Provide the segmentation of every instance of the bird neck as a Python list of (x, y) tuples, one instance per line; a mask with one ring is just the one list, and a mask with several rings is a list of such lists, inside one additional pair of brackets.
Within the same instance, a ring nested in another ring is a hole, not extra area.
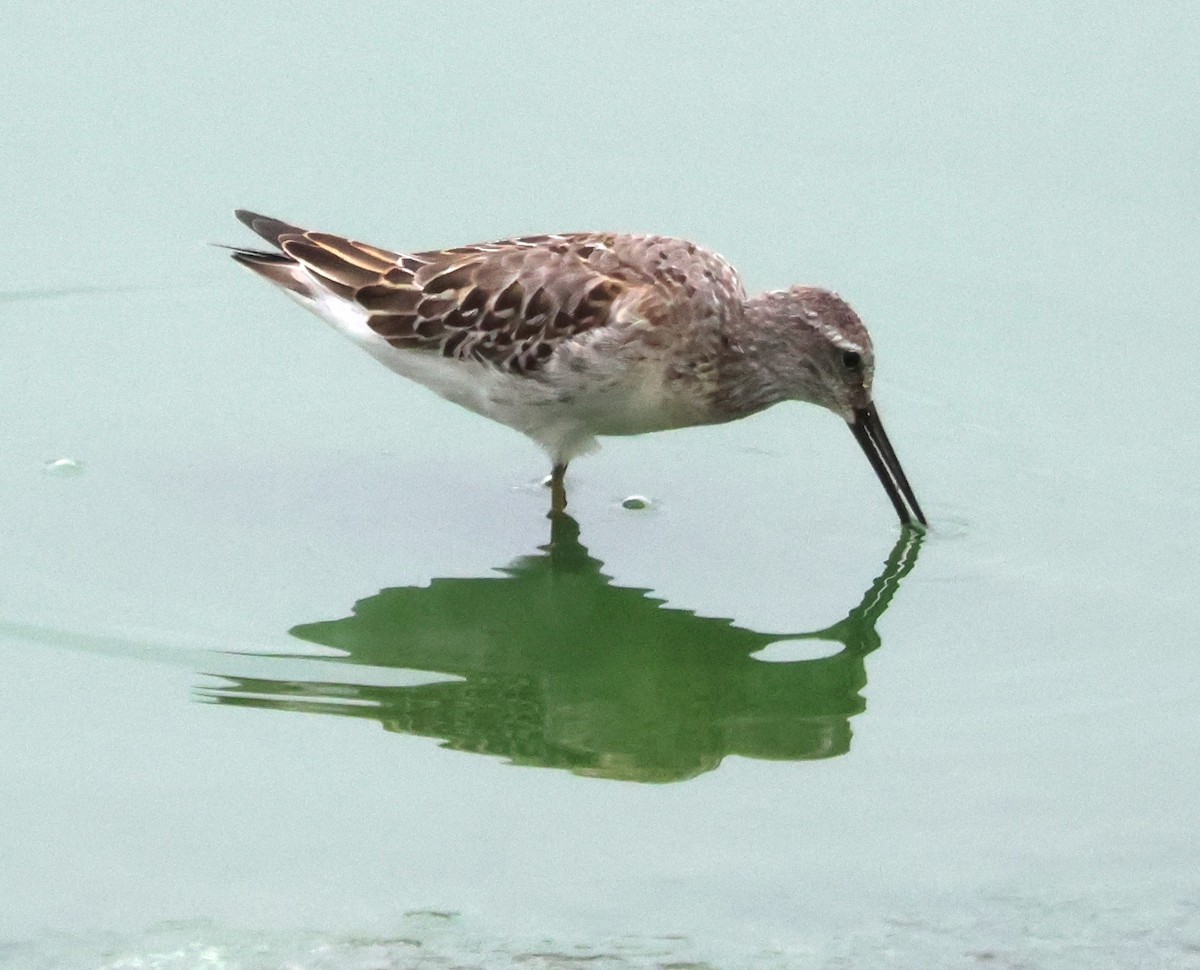
[(726, 321), (724, 342), (718, 370), (719, 376), (715, 405), (729, 421), (750, 415), (796, 396), (797, 367), (808, 366), (797, 361), (793, 341), (785, 320), (773, 311), (769, 293), (744, 301), (741, 313)]

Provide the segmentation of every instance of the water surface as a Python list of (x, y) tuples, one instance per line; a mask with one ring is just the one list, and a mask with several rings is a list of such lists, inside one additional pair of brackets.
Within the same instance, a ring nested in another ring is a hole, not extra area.
[[(1189, 7), (999, 4), (849, 11), (841, 4), (617, 7), (366, 5), (344, 12), (300, 2), (288, 14), (45, 4), (12, 13), (5, 31), (0, 200), (10, 246), (0, 278), (0, 710), (0, 965), (19, 967), (376, 967), (380, 966), (1077, 967), (1200, 966), (1200, 852), (1195, 841), (1198, 527), (1195, 475), (1200, 136), (1196, 118), (1198, 17)], [(571, 519), (547, 521), (544, 459), (530, 443), (403, 382), (203, 242), (245, 240), (234, 205), (400, 248), (427, 248), (524, 233), (596, 228), (673, 232), (712, 245), (743, 269), (751, 290), (811, 281), (837, 287), (873, 328), (880, 410), (934, 528), (925, 538), (903, 532), (849, 433), (830, 415), (785, 405), (738, 424), (613, 442), (571, 468)]]

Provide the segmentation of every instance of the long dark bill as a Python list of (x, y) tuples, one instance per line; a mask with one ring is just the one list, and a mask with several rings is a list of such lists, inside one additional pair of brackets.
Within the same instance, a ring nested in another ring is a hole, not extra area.
[(912, 523), (914, 514), (920, 525), (928, 525), (926, 520), (887, 436), (874, 405), (870, 404), (863, 408), (856, 409), (849, 424), (852, 431), (885, 489), (902, 523), (906, 525)]

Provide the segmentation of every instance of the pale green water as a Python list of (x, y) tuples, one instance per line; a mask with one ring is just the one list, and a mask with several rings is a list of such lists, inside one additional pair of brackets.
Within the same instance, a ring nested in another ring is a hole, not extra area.
[[(1, 44), (0, 209), (8, 245), (0, 279), (0, 767), (0, 966), (55, 967), (717, 966), (724, 967), (1200, 967), (1198, 540), (1197, 308), (1200, 304), (1200, 16), (1191, 5), (794, 5), (620, 4), (612, 11), (553, 4), (290, 5), (182, 9), (62, 4), (7, 11)], [(752, 289), (815, 281), (839, 288), (873, 329), (880, 359), (877, 394), (893, 440), (935, 528), (923, 543), (907, 541), (851, 436), (828, 414), (784, 406), (737, 425), (619, 441), (572, 467), (570, 525), (549, 544), (543, 457), (526, 441), (406, 384), (203, 242), (249, 240), (229, 213), (236, 204), (398, 248), (456, 244), (525, 232), (602, 228), (671, 232), (710, 244), (742, 268)]]

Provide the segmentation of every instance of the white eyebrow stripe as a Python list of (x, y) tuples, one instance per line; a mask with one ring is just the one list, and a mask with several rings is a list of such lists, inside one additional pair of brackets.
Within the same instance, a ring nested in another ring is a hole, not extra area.
[(866, 347), (855, 342), (841, 331), (834, 327), (824, 324), (817, 324), (817, 329), (820, 334), (828, 339), (838, 349), (863, 353)]

